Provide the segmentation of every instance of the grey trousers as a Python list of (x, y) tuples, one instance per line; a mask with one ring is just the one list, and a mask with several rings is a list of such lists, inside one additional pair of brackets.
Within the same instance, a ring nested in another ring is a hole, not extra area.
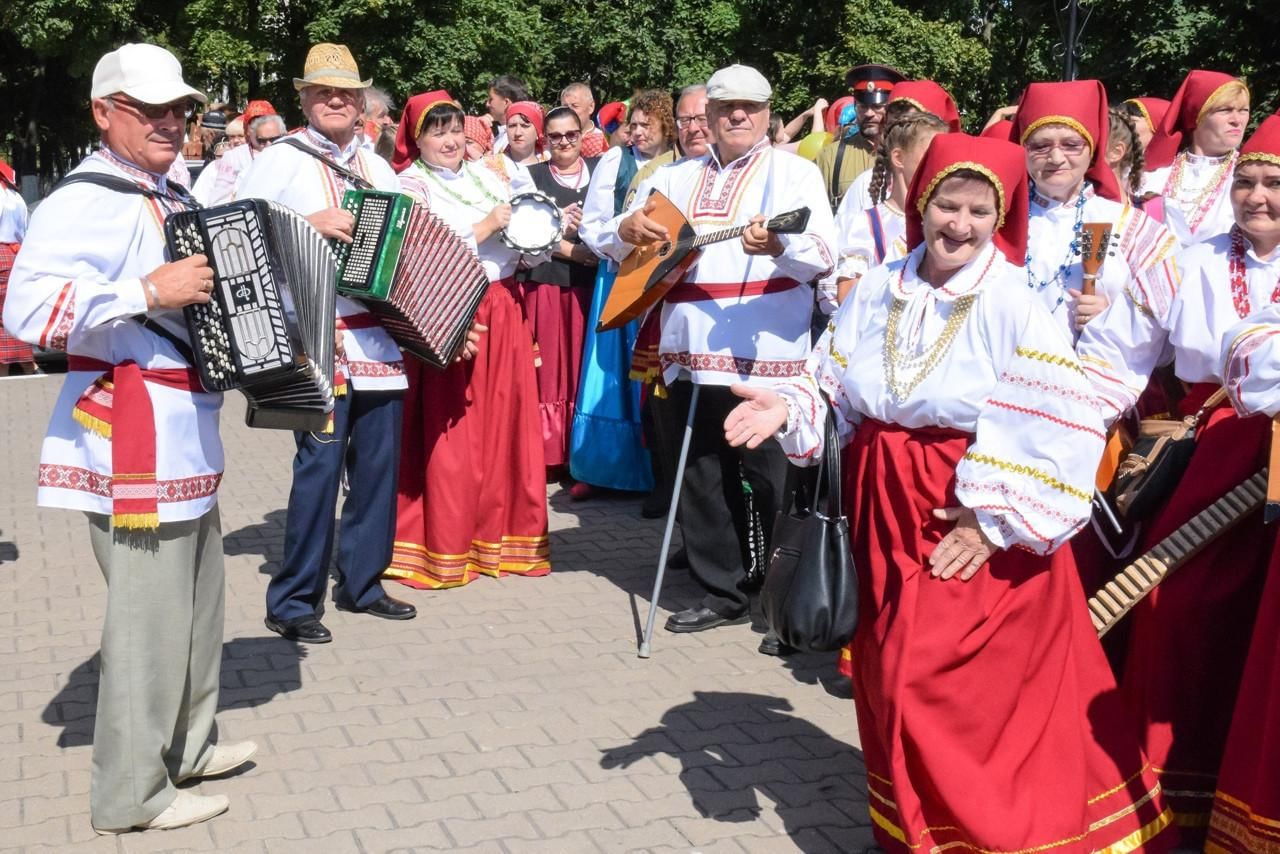
[(162, 524), (157, 532), (138, 533), (112, 529), (110, 517), (88, 513), (92, 546), (108, 587), (107, 609), (101, 642), (99, 690), (93, 744), (90, 820), (98, 828), (121, 829), (148, 822), (170, 805), (177, 794), (173, 779), (192, 774), (209, 761), (212, 749), (211, 735), (218, 699), (224, 619), (224, 564), (219, 512), (216, 507), (197, 520)]

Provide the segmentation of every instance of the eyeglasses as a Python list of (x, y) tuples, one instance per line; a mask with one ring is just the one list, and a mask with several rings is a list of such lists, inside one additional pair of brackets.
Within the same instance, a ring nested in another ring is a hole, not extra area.
[(149, 121), (160, 121), (170, 116), (180, 120), (184, 120), (194, 111), (194, 103), (190, 100), (179, 101), (161, 105), (146, 104), (130, 99), (113, 96), (106, 98), (114, 104), (127, 108)]
[(1081, 139), (1056, 142), (1041, 142), (1029, 144), (1024, 147), (1032, 158), (1047, 158), (1055, 148), (1061, 150), (1066, 157), (1076, 157), (1084, 153), (1087, 147), (1087, 143)]
[(551, 144), (556, 145), (566, 144), (571, 145), (575, 144), (581, 139), (581, 132), (577, 131), (571, 131), (562, 133), (556, 132), (547, 134), (547, 137)]
[(709, 123), (706, 114), (691, 116), (680, 116), (676, 118), (676, 124), (679, 129), (683, 130), (688, 129), (691, 125), (696, 124), (704, 128), (708, 127)]

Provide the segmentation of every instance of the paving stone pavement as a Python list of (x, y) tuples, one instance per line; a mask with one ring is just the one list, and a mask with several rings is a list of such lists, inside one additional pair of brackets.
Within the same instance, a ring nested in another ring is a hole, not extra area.
[[(662, 523), (639, 518), (639, 500), (614, 497), (573, 504), (560, 488), (549, 488), (554, 572), (543, 578), (481, 579), (463, 589), (425, 593), (390, 584), (393, 593), (418, 605), (419, 618), (402, 624), (329, 610), (335, 643), (315, 648), (285, 642), (262, 626), (264, 586), (280, 560), (293, 443), (291, 434), (245, 428), (241, 397), (229, 394), (222, 422), (228, 469), (220, 495), (227, 561), (227, 612), (219, 728), (224, 740), (255, 739), (261, 747), (254, 764), (234, 778), (200, 783), (199, 792), (228, 794), (232, 809), (210, 822), (177, 831), (95, 837), (88, 821), (90, 746), (96, 698), (96, 652), (106, 595), (81, 515), (33, 506), (38, 447), (62, 377), (0, 379), (0, 421), (5, 427), (0, 459), (0, 850), (64, 852), (228, 851), (243, 852), (632, 852), (861, 852), (871, 847), (864, 777), (849, 689), (826, 654), (773, 659), (756, 653), (760, 622), (678, 637), (658, 630), (651, 660), (636, 658), (636, 638), (648, 604)], [(684, 572), (670, 572), (659, 619), (697, 598)]]

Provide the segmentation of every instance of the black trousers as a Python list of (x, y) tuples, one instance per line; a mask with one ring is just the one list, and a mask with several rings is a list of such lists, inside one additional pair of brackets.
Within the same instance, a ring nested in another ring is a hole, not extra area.
[[(727, 387), (703, 385), (700, 393), (678, 512), (692, 575), (705, 590), (701, 605), (725, 616), (735, 617), (747, 611), (750, 597), (745, 589), (747, 552), (746, 535), (748, 522), (742, 481), (745, 476), (752, 489), (756, 509), (762, 516), (767, 537), (777, 512), (789, 501), (789, 463), (777, 441), (770, 439), (756, 449), (732, 448), (725, 442), (723, 424), (730, 411), (741, 402)], [(670, 385), (671, 414), (682, 427), (686, 423), (693, 384), (682, 379)]]

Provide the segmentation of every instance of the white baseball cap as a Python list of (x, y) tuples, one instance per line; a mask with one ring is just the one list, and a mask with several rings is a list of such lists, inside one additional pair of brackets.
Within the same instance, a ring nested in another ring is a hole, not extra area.
[(749, 66), (738, 64), (734, 64), (716, 71), (706, 83), (706, 92), (709, 100), (718, 101), (743, 101), (759, 103), (769, 102), (772, 92), (770, 84), (758, 70)]
[(139, 102), (151, 105), (164, 105), (186, 97), (204, 103), (208, 101), (206, 96), (183, 81), (181, 64), (171, 52), (156, 45), (141, 43), (130, 43), (104, 55), (95, 66), (92, 79), (91, 98), (103, 98), (120, 92)]

